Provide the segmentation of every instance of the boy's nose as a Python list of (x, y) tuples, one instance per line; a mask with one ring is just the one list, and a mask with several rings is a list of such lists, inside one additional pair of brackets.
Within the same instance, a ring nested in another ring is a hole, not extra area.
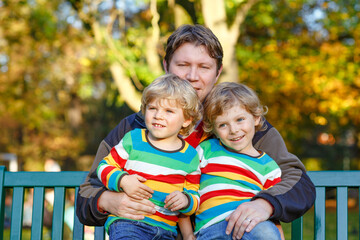
[(155, 118), (158, 119), (163, 119), (163, 115), (162, 111), (157, 111), (155, 114)]
[(230, 132), (233, 134), (238, 132), (239, 130), (238, 126), (234, 125), (235, 124), (230, 124)]

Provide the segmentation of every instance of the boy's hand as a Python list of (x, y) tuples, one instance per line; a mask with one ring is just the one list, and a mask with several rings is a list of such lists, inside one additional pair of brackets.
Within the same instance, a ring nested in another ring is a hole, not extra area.
[(176, 211), (182, 209), (188, 205), (189, 204), (188, 199), (188, 197), (183, 193), (179, 191), (174, 191), (167, 196), (165, 200), (165, 204), (164, 207), (167, 208), (172, 211)]
[(196, 240), (196, 238), (194, 234), (189, 234), (191, 235), (183, 236), (183, 240)]
[(142, 183), (146, 181), (146, 179), (136, 174), (132, 175), (127, 175), (123, 177), (122, 178), (120, 182), (120, 186), (128, 196), (138, 200), (147, 199), (151, 198), (153, 193), (153, 190), (149, 187)]

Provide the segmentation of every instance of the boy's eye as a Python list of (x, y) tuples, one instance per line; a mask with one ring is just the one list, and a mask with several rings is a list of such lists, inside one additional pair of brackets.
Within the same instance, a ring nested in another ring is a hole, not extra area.
[(169, 113), (173, 113), (175, 111), (169, 110), (166, 111)]
[(220, 123), (218, 127), (220, 128), (223, 128), (227, 126), (225, 123), (222, 123), (221, 125)]
[(240, 122), (244, 120), (244, 118), (238, 118), (237, 121)]

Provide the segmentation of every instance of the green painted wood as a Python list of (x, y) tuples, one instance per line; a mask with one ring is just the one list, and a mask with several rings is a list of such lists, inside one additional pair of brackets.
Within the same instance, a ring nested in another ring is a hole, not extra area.
[(348, 239), (348, 188), (346, 187), (338, 187), (337, 190), (337, 239), (340, 240), (344, 239)]
[(300, 217), (292, 222), (291, 233), (291, 239), (294, 240), (302, 240), (303, 238), (303, 217)]
[[(0, 198), (1, 203), (0, 214), (0, 230), (3, 230), (4, 218), (4, 203), (5, 193), (4, 188), (13, 188), (13, 200), (11, 230), (11, 239), (21, 239), (21, 229), (23, 214), (24, 192), (24, 188), (34, 188), (34, 197), (33, 216), (32, 239), (42, 239), (42, 232), (44, 204), (44, 188), (55, 188), (55, 198), (53, 218), (53, 224), (52, 235), (52, 239), (63, 239), (65, 200), (65, 189), (70, 188), (75, 188), (78, 192), (78, 187), (86, 178), (87, 172), (7, 172), (3, 166), (0, 166), (0, 183), (1, 187)], [(347, 239), (348, 235), (347, 230), (348, 219), (347, 210), (347, 187), (360, 187), (360, 171), (319, 171), (317, 172), (308, 172), (309, 175), (316, 187), (317, 198), (315, 204), (314, 234), (316, 240), (321, 239), (325, 239), (325, 187), (338, 187), (338, 192), (337, 196), (338, 206), (337, 213), (338, 217), (337, 222), (338, 229), (337, 234), (337, 239)], [(303, 240), (303, 219), (299, 218), (292, 223), (292, 240)], [(74, 228), (73, 239), (84, 239), (84, 228), (75, 214), (74, 221)], [(95, 239), (104, 239), (105, 234), (104, 227), (95, 227)]]
[(5, 181), (4, 186), (7, 187), (9, 186), (14, 187), (18, 186), (25, 187), (37, 187), (35, 186), (44, 187), (76, 187), (83, 183), (86, 177), (87, 173), (88, 172), (65, 171), (61, 172), (6, 172), (5, 177)]
[(73, 239), (83, 240), (84, 238), (84, 227), (80, 222), (76, 214), (76, 205), (77, 201), (76, 201), (78, 190), (79, 192), (79, 187), (76, 187), (75, 190), (75, 209), (74, 220), (73, 235)]
[(329, 187), (360, 187), (360, 171), (309, 171), (308, 174), (315, 186), (320, 187), (320, 186)]
[(64, 217), (65, 205), (65, 187), (55, 187), (54, 194), (54, 206), (53, 211), (52, 232), (52, 240), (62, 240), (63, 238)]
[(316, 187), (316, 198), (315, 202), (314, 227), (314, 236), (315, 240), (325, 240), (325, 219), (326, 215), (325, 200), (325, 187)]
[(3, 188), (6, 168), (5, 166), (0, 166), (0, 188), (1, 186), (0, 193), (0, 230), (0, 239), (3, 239), (4, 228), (5, 212), (5, 198), (6, 192), (4, 186)]
[(11, 221), (11, 228), (10, 239), (13, 240), (21, 240), (22, 236), (22, 224), (23, 220), (24, 196), (24, 187), (15, 187), (13, 190), (12, 208)]
[(33, 204), (32, 218), (31, 235), (31, 239), (34, 240), (41, 240), (43, 236), (42, 234), (43, 232), (43, 225), (44, 207), (44, 203), (45, 191), (44, 187), (35, 187), (34, 189)]
[(104, 227), (100, 226), (96, 226), (95, 229), (94, 239), (96, 239), (103, 240), (105, 236), (105, 231)]
[[(34, 188), (34, 200), (32, 221), (31, 234), (31, 239), (42, 239), (44, 207), (44, 193), (46, 189), (55, 187), (55, 191), (53, 217), (53, 227), (51, 231), (52, 240), (63, 239), (64, 218), (65, 202), (65, 189), (70, 188), (78, 188), (80, 184), (84, 182), (88, 172), (76, 171), (50, 172), (7, 172), (4, 167), (0, 166), (0, 174), (3, 173), (0, 177), (1, 190), (4, 192), (5, 187), (14, 189), (11, 232), (10, 233), (11, 239), (21, 239), (22, 221), (23, 216), (24, 188)], [(74, 239), (84, 239), (84, 228), (75, 214), (75, 224)], [(1, 203), (1, 217), (4, 218), (3, 207), (5, 203)]]

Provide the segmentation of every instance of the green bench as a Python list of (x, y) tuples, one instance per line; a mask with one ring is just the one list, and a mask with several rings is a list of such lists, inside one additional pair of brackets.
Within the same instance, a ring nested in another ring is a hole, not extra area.
[[(348, 188), (357, 188), (360, 194), (360, 171), (309, 171), (308, 174), (312, 180), (316, 188), (316, 198), (314, 206), (314, 239), (318, 240), (322, 240), (326, 239), (325, 232), (325, 218), (326, 214), (325, 207), (326, 188), (336, 188), (336, 235), (336, 240), (344, 240), (348, 239)], [(303, 240), (303, 217), (293, 220), (291, 231), (292, 240)]]
[[(31, 232), (31, 239), (42, 239), (45, 189), (54, 188), (54, 203), (52, 221), (51, 240), (59, 240), (63, 239), (65, 200), (65, 195), (66, 189), (73, 189), (77, 192), (80, 184), (85, 180), (87, 172), (78, 171), (48, 172), (7, 172), (4, 166), (0, 166), (0, 198), (1, 202), (0, 215), (0, 232), (3, 233), (4, 229), (4, 215), (5, 197), (6, 189), (12, 189), (13, 198), (12, 203), (10, 239), (14, 240), (22, 238), (22, 224), (24, 204), (24, 196), (25, 188), (34, 188), (33, 210)], [(316, 194), (317, 194), (314, 211), (314, 233), (315, 239), (325, 239), (325, 189), (328, 187), (336, 187), (337, 191), (337, 239), (348, 239), (348, 197), (347, 193), (348, 187), (355, 187), (359, 189), (360, 185), (360, 171), (321, 171), (317, 172), (309, 172), (309, 176), (313, 181), (316, 187)], [(303, 219), (302, 217), (292, 222), (291, 232), (292, 240), (303, 240)], [(75, 215), (72, 235), (73, 239), (84, 239), (84, 227)], [(94, 239), (105, 239), (105, 232), (103, 227), (95, 227)]]

